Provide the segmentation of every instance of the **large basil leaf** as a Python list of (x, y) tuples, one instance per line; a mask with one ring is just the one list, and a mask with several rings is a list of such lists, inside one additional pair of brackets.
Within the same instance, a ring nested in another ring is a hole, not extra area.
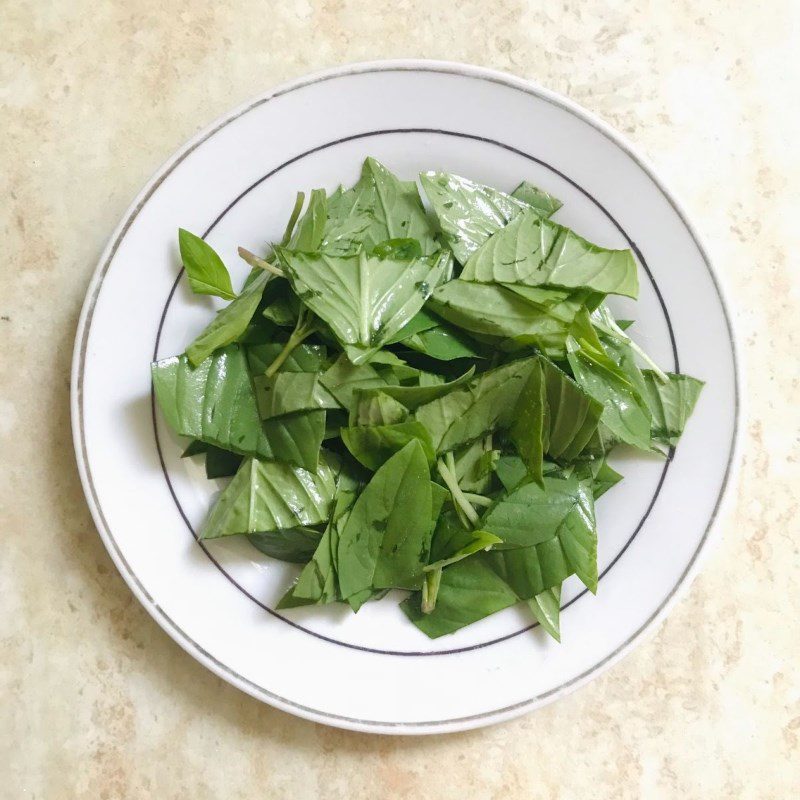
[(343, 346), (348, 346), (349, 359), (356, 364), (364, 363), (383, 344), (406, 324), (420, 310), (443, 273), (448, 256), (443, 254), (406, 261), (368, 256), (364, 250), (353, 256), (337, 257), (322, 253), (308, 254), (279, 249), (278, 254), (296, 293), (309, 308), (329, 325)]
[(432, 464), (435, 459), (435, 452), (428, 431), (420, 422), (412, 420), (393, 424), (350, 427), (340, 429), (340, 435), (346, 447), (358, 461), (370, 470), (376, 470), (396, 453), (402, 449), (410, 442), (416, 440), (421, 444), (427, 463)]
[(411, 622), (431, 638), (437, 638), (455, 631), (517, 603), (517, 596), (509, 586), (482, 558), (473, 557), (464, 559), (442, 570), (435, 609), (429, 613), (422, 613), (420, 593), (416, 593), (401, 604), (402, 609)]
[[(413, 589), (421, 580), (427, 546), (426, 539), (431, 535), (430, 512), (432, 505), (429, 470), (421, 444), (414, 439), (378, 469), (357, 499), (339, 537), (338, 556), (339, 584), (342, 596), (346, 599), (373, 587), (382, 588), (394, 585)], [(380, 561), (380, 576), (375, 574)], [(380, 579), (373, 585), (373, 578)]]
[(547, 453), (551, 458), (570, 461), (576, 458), (584, 448), (597, 428), (604, 407), (579, 387), (576, 383), (547, 359), (539, 356), (519, 397), (514, 423), (510, 430), (510, 435), (533, 477), (541, 484), (543, 455)]
[(501, 349), (512, 350), (531, 345), (559, 355), (564, 354), (564, 341), (570, 330), (576, 315), (583, 307), (585, 293), (530, 287), (480, 283), (457, 279), (436, 288), (430, 300), (430, 306), (438, 314), (454, 325), (473, 334), (499, 339)]
[(650, 432), (651, 414), (647, 404), (623, 371), (605, 352), (596, 349), (583, 340), (579, 343), (570, 336), (567, 340), (567, 353), (570, 366), (577, 382), (584, 390), (603, 405), (601, 422), (621, 441), (644, 450), (651, 450)]
[(508, 550), (495, 549), (481, 557), (506, 583), (520, 600), (528, 600), (560, 584), (575, 572), (558, 537), (553, 537), (545, 542), (533, 546)]
[(152, 376), (156, 397), (170, 427), (179, 435), (188, 436), (236, 453), (267, 458), (273, 457), (273, 450), (261, 424), (245, 355), (240, 346), (229, 345), (202, 362), (199, 366), (192, 368), (186, 356), (168, 358), (152, 364)]
[(636, 263), (631, 250), (609, 250), (590, 243), (569, 229), (541, 217), (536, 209), (526, 209), (490, 238), (469, 257), (461, 276), (463, 280), (485, 282), (518, 283), (531, 286), (548, 285), (572, 288), (586, 288), (606, 294), (621, 294), (635, 298), (638, 293), (638, 280)]
[(203, 529), (201, 538), (208, 539), (244, 533), (255, 533), (314, 525), (327, 521), (334, 493), (334, 474), (330, 467), (321, 461), (316, 474), (281, 462), (246, 459), (236, 475), (220, 496)]
[(233, 300), (236, 296), (232, 287), (229, 273), (222, 260), (213, 248), (201, 238), (182, 228), (179, 231), (179, 247), (182, 261), (191, 287), (194, 292), (199, 294), (214, 295), (227, 300)]
[(322, 534), (316, 529), (305, 527), (296, 527), (287, 529), (262, 532), (248, 535), (248, 540), (261, 552), (273, 558), (287, 562), (305, 564), (310, 560), (320, 542)]
[[(530, 551), (535, 547), (546, 546), (543, 551), (525, 557), (526, 570), (546, 552), (551, 555), (560, 550), (568, 565), (591, 591), (595, 591), (597, 582), (597, 539), (593, 498), (590, 483), (572, 478), (565, 479), (544, 477), (544, 489), (534, 482), (523, 484), (498, 501), (482, 518), (481, 527), (499, 536), (504, 542), (495, 549), (504, 552)], [(555, 582), (535, 589), (529, 597), (553, 586)], [(518, 566), (513, 558), (508, 562)]]
[(502, 192), (452, 174), (436, 172), (427, 172), (420, 175), (421, 184), (430, 201), (446, 240), (460, 264), (465, 264), (470, 256), (493, 234), (528, 207), (525, 202)]
[(561, 208), (563, 204), (558, 199), (527, 181), (522, 181), (512, 193), (512, 197), (522, 201), (536, 210), (543, 218), (548, 218)]
[(687, 375), (667, 373), (668, 382), (664, 383), (650, 370), (643, 370), (645, 388), (645, 399), (652, 415), (652, 440), (667, 446), (675, 446), (679, 439), (698, 399), (704, 383)]
[(264, 289), (271, 277), (269, 273), (263, 272), (254, 278), (232, 302), (218, 312), (209, 324), (186, 350), (186, 355), (193, 366), (197, 366), (216, 350), (234, 342), (245, 332), (259, 305)]
[(434, 231), (426, 214), (414, 182), (401, 181), (375, 159), (367, 158), (364, 163), (360, 180), (351, 190), (335, 193), (328, 198), (328, 221), (321, 246), (322, 250), (332, 255), (352, 255), (361, 247), (369, 251), (387, 240), (396, 239), (416, 239), (420, 244), (423, 254), (433, 254), (438, 248)]
[(471, 380), (468, 384), (453, 391), (443, 397), (421, 406), (416, 410), (416, 418), (428, 429), (437, 452), (442, 453), (471, 442), (498, 428), (506, 428), (511, 424), (519, 395), (534, 363), (534, 359), (522, 359), (486, 372)]

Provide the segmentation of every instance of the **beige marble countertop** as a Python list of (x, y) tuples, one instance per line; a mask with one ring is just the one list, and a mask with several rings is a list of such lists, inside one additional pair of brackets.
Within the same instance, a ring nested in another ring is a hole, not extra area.
[[(712, 0), (659, 2), (460, 0), (408, 0), (385, 4), (349, 0), (261, 2), (0, 0), (0, 164), (2, 252), (0, 306), (0, 433), (4, 467), (0, 490), (0, 639), (0, 795), (5, 798), (423, 798), (788, 798), (800, 784), (800, 388), (800, 150), (800, 4), (787, 0), (751, 4)], [(222, 682), (180, 650), (140, 607), (114, 569), (87, 512), (73, 460), (68, 403), (71, 347), (82, 298), (101, 250), (127, 204), (158, 165), (186, 139), (221, 113), (279, 81), (338, 62), (402, 56), (451, 59), (509, 70), (570, 96), (622, 131), (652, 160), (695, 219), (729, 288), (745, 362), (747, 403), (740, 488), (722, 527), (723, 540), (690, 592), (652, 639), (595, 682), (542, 711), (490, 729), (433, 738), (389, 738), (347, 733), (308, 723), (262, 705)]]

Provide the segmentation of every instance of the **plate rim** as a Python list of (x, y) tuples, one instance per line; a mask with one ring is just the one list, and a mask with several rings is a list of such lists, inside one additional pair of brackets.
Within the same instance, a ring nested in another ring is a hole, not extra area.
[[(108, 241), (91, 276), (79, 316), (71, 364), (70, 403), (73, 445), (82, 487), (94, 524), (121, 577), (151, 617), (182, 649), (222, 679), (256, 699), (311, 721), (355, 731), (403, 735), (453, 732), (499, 723), (549, 704), (589, 682), (622, 659), (653, 633), (688, 589), (720, 536), (718, 523), (730, 501), (739, 471), (743, 406), (741, 350), (732, 319), (728, 292), (710, 257), (699, 232), (651, 163), (618, 131), (579, 104), (532, 81), (494, 69), (445, 60), (411, 59), (391, 59), (349, 63), (328, 69), (312, 72), (284, 82), (250, 99), (215, 119), (173, 152), (155, 171), (124, 212)], [(86, 359), (86, 348), (94, 309), (105, 276), (130, 225), (158, 187), (188, 155), (227, 124), (269, 100), (311, 84), (349, 75), (402, 71), (453, 74), (519, 89), (573, 114), (613, 142), (641, 168), (662, 193), (688, 231), (708, 269), (719, 297), (731, 345), (734, 379), (734, 426), (731, 447), (721, 488), (699, 546), (673, 589), (648, 620), (611, 654), (569, 682), (552, 691), (503, 709), (438, 721), (412, 722), (391, 722), (356, 719), (310, 708), (272, 693), (237, 674), (194, 641), (160, 607), (141, 584), (114, 541), (92, 484), (81, 414), (83, 399), (82, 377)]]

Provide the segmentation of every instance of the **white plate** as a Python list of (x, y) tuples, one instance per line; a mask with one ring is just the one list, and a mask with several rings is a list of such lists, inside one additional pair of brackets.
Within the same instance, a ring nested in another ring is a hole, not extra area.
[[(125, 580), (153, 617), (182, 647), (224, 679), (265, 702), (310, 719), (347, 728), (390, 733), (424, 733), (472, 728), (506, 719), (557, 699), (614, 663), (663, 617), (674, 597), (694, 573), (730, 478), (737, 436), (738, 384), (734, 341), (716, 275), (683, 212), (650, 169), (616, 133), (572, 103), (514, 77), (478, 68), (438, 62), (404, 61), (354, 65), (303, 78), (260, 97), (219, 120), (178, 151), (156, 174), (127, 212), (102, 257), (89, 288), (77, 335), (72, 381), (74, 441), (86, 496), (102, 538)], [(626, 479), (598, 503), (601, 577), (596, 598), (572, 579), (565, 586), (561, 646), (548, 639), (519, 609), (510, 609), (445, 638), (431, 641), (406, 621), (393, 599), (366, 605), (357, 616), (333, 607), (274, 612), (274, 605), (295, 572), (290, 566), (261, 557), (244, 541), (222, 541), (199, 546), (193, 537), (217, 490), (187, 458), (152, 407), (149, 361), (181, 352), (212, 315), (213, 302), (192, 296), (179, 272), (175, 230), (180, 226), (205, 234), (240, 281), (247, 271), (236, 255), (237, 244), (256, 251), (280, 235), (298, 189), (353, 183), (366, 155), (373, 155), (405, 179), (432, 168), (455, 172), (509, 190), (525, 177), (564, 200), (558, 219), (605, 246), (633, 246), (641, 263), (641, 300), (615, 304), (620, 314), (636, 318), (635, 337), (663, 367), (699, 377), (708, 382), (673, 461), (633, 457), (619, 465)]]

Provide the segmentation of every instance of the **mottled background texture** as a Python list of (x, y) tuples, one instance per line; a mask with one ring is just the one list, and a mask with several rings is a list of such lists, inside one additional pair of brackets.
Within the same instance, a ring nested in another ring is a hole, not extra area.
[[(800, 558), (798, 554), (800, 283), (800, 2), (775, 0), (754, 5), (715, 0), (672, 2), (461, 0), (202, 2), (195, 0), (0, 0), (0, 447), (4, 465), (0, 482), (0, 795), (5, 798), (299, 798), (502, 798), (506, 800), (549, 798), (789, 798), (800, 786)], [(579, 102), (623, 132), (653, 161), (700, 228), (729, 290), (743, 351), (747, 402), (740, 487), (721, 525), (723, 538), (699, 579), (655, 636), (595, 682), (542, 711), (493, 728), (435, 738), (386, 738), (337, 731), (290, 717), (248, 698), (196, 664), (144, 612), (116, 572), (91, 522), (74, 467), (68, 409), (68, 378), (74, 332), (86, 286), (105, 242), (129, 202), (156, 167), (185, 140), (221, 113), (280, 81), (341, 62), (403, 56), (449, 59), (496, 67), (534, 80)]]

